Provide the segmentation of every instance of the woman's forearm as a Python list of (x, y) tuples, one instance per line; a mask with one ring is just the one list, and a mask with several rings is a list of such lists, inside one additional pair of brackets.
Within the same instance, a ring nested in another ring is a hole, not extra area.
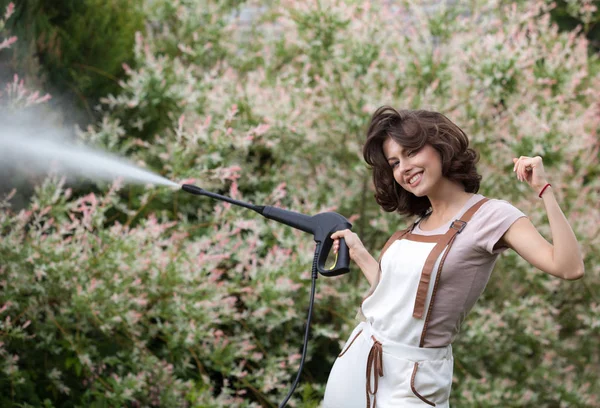
[(363, 248), (364, 249), (360, 250), (354, 260), (361, 270), (366, 278), (369, 282), (371, 286), (377, 281), (379, 272), (379, 263), (375, 258), (371, 256), (367, 250)]
[(552, 235), (553, 253), (553, 261), (557, 270), (564, 271), (564, 279), (577, 279), (582, 277), (584, 273), (584, 267), (583, 258), (576, 236), (561, 209), (552, 190), (551, 186), (544, 191), (542, 197), (547, 214)]

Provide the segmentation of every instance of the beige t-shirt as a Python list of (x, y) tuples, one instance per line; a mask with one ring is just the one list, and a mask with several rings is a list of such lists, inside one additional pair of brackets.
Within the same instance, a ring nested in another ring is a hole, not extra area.
[[(516, 220), (527, 216), (505, 200), (491, 199), (478, 209), (463, 232), (458, 234), (447, 256), (442, 269), (434, 304), (423, 347), (442, 347), (452, 343), (458, 332), (463, 321), (485, 288), (499, 254), (509, 248), (500, 246), (494, 249), (499, 240)], [(412, 234), (423, 235), (433, 235), (444, 234), (450, 226), (451, 221), (435, 230), (422, 231), (417, 223)], [(484, 197), (476, 193), (464, 206), (454, 219), (458, 219), (474, 204)]]

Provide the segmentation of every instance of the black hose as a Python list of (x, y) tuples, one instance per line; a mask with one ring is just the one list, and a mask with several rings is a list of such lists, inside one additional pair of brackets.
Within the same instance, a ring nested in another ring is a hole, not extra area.
[(316, 288), (316, 280), (318, 276), (317, 265), (317, 260), (320, 247), (320, 243), (317, 243), (317, 247), (315, 251), (315, 255), (313, 260), (311, 289), (308, 314), (304, 338), (302, 354), (299, 369), (295, 380), (290, 390), (285, 398), (278, 407), (280, 408), (284, 408), (295, 390), (299, 382), (305, 360), (307, 350), (313, 306)]

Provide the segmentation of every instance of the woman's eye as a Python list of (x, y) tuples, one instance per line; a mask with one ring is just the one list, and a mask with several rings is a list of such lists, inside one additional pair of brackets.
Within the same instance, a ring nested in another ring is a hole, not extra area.
[(410, 157), (411, 157), (418, 153), (421, 149), (422, 148), (418, 148), (413, 150), (408, 151), (407, 155)]

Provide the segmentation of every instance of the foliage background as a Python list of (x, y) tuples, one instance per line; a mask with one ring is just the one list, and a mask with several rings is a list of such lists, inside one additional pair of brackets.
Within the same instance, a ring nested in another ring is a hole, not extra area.
[[(585, 256), (586, 278), (567, 283), (538, 272), (513, 253), (503, 254), (484, 295), (470, 315), (454, 348), (456, 364), (451, 403), (459, 407), (591, 407), (600, 405), (600, 307), (599, 194), (600, 66), (594, 44), (599, 15), (592, 1), (544, 2), (460, 1), (448, 6), (438, 2), (267, 1), (113, 0), (64, 3), (64, 8), (52, 8), (43, 2), (17, 3), (4, 14), (0, 51), (8, 75), (0, 97), (4, 110), (56, 110), (43, 90), (79, 93), (88, 123), (77, 132), (81, 141), (129, 158), (173, 180), (195, 181), (204, 188), (252, 202), (275, 205), (310, 214), (333, 209), (348, 217), (372, 254), (376, 256), (388, 236), (411, 221), (381, 211), (373, 200), (369, 171), (361, 160), (360, 148), (371, 112), (382, 104), (442, 111), (464, 129), (481, 155), (482, 195), (509, 200), (528, 215), (548, 239), (550, 234), (543, 206), (532, 191), (514, 180), (511, 157), (542, 154), (555, 192), (580, 241)], [(298, 366), (308, 295), (313, 246), (310, 237), (228, 205), (159, 188), (120, 185), (70, 186), (53, 174), (38, 184), (23, 209), (10, 204), (25, 186), (3, 198), (0, 219), (0, 405), (25, 407), (140, 406), (240, 407), (275, 406), (286, 393)], [(367, 285), (356, 267), (351, 275), (319, 280), (308, 362), (291, 406), (311, 407), (319, 404), (331, 364), (353, 326), (356, 306)], [(556, 26), (560, 16), (582, 23), (578, 27)]]

